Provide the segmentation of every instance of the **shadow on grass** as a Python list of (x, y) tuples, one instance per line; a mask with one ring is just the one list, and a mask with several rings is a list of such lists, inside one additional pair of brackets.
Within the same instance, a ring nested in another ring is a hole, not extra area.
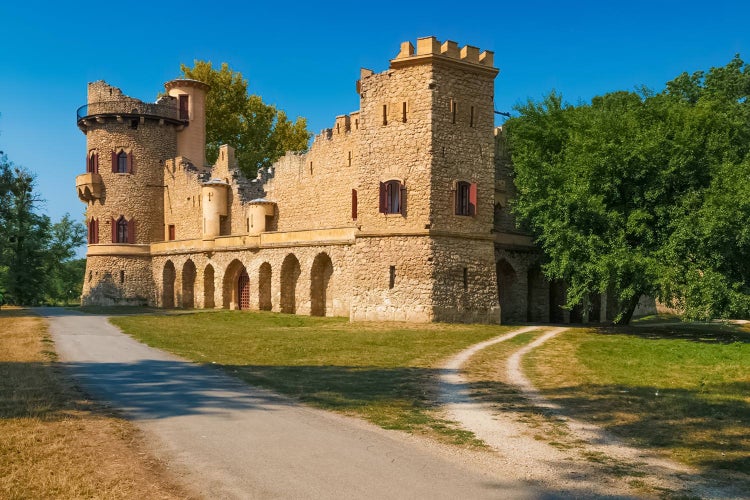
[[(704, 397), (713, 393), (724, 394), (750, 394), (750, 382), (734, 382), (704, 387), (702, 391), (667, 389), (645, 386), (580, 386), (541, 390), (543, 396), (564, 408), (563, 415), (595, 423), (614, 435), (625, 439), (639, 447), (661, 450), (673, 449), (694, 450), (690, 462), (707, 471), (727, 470), (745, 472), (750, 471), (750, 442), (747, 431), (750, 426), (750, 404), (738, 399), (710, 401)], [(480, 381), (468, 385), (473, 395), (482, 401), (499, 405), (503, 411), (514, 411), (522, 417), (541, 414), (541, 410), (533, 405), (512, 386), (498, 382)]]
[(612, 334), (633, 336), (646, 339), (661, 340), (684, 340), (693, 342), (715, 344), (750, 343), (750, 332), (737, 325), (710, 323), (683, 323), (681, 324), (649, 324), (619, 327), (600, 327), (591, 329), (603, 335)]

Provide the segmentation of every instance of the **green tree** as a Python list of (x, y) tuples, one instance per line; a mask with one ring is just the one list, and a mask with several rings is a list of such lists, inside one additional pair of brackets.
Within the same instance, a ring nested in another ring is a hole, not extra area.
[(85, 243), (86, 230), (84, 224), (74, 221), (67, 212), (59, 222), (52, 225), (50, 229), (50, 243), (46, 253), (47, 257), (47, 272), (46, 301), (66, 304), (76, 300), (80, 297), (85, 268), (85, 259), (75, 259), (76, 249)]
[(79, 222), (74, 222), (67, 213), (58, 223), (52, 224), (48, 216), (39, 213), (40, 198), (34, 193), (35, 181), (33, 175), (26, 170), (15, 166), (3, 154), (0, 158), (0, 303), (10, 303), (22, 305), (35, 305), (44, 300), (62, 301), (66, 302), (79, 295), (83, 277), (82, 259), (74, 260), (76, 248), (84, 243), (85, 227)]
[(3, 277), (3, 287), (5, 291), (4, 301), (15, 304), (26, 305), (36, 305), (44, 295), (47, 282), (47, 253), (50, 235), (50, 219), (45, 215), (37, 213), (36, 209), (41, 200), (34, 193), (34, 177), (26, 170), (16, 167), (9, 167), (11, 171), (11, 185), (6, 195), (8, 199), (2, 224), (6, 237), (6, 245), (3, 249), (3, 263), (6, 270)]
[(211, 62), (195, 60), (193, 67), (181, 64), (182, 77), (206, 82), (210, 87), (206, 100), (206, 139), (207, 159), (209, 163), (214, 163), (218, 157), (219, 147), (223, 144), (228, 144), (234, 147), (240, 168), (246, 176), (253, 177), (259, 168), (269, 166), (288, 151), (306, 151), (311, 134), (307, 131), (305, 118), (299, 117), (293, 122), (288, 119), (285, 113), (274, 106), (263, 103), (260, 96), (248, 94), (248, 83), (239, 72), (232, 71), (226, 63), (222, 63), (221, 69), (214, 69)]
[(750, 146), (748, 96), (750, 72), (738, 56), (726, 66), (693, 75), (682, 74), (658, 94), (642, 89), (637, 92), (617, 92), (594, 98), (590, 104), (568, 105), (554, 92), (538, 103), (530, 101), (516, 108), (520, 115), (506, 124), (518, 191), (513, 208), (519, 219), (535, 236), (547, 259), (544, 269), (548, 277), (565, 280), (570, 285), (568, 306), (583, 303), (591, 293), (613, 292), (619, 301), (618, 323), (627, 323), (640, 296), (647, 294), (678, 303), (690, 318), (747, 313), (747, 230), (741, 226), (748, 220), (746, 191), (748, 150)]

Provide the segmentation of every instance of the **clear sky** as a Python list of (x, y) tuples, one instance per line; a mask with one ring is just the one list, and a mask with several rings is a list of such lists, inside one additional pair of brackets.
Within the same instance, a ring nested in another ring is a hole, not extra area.
[(133, 97), (152, 102), (166, 81), (179, 76), (179, 64), (199, 59), (228, 63), (250, 81), (250, 90), (287, 112), (290, 117), (305, 116), (313, 133), (332, 125), (336, 116), (359, 108), (355, 85), (361, 67), (383, 72), (398, 52), (400, 42), (430, 35), (494, 51), (500, 73), (496, 81), (496, 110), (506, 111), (530, 97), (537, 100), (554, 88), (572, 103), (611, 91), (630, 90), (642, 84), (657, 90), (683, 71), (692, 72), (726, 64), (737, 53), (750, 61), (750, 3), (743, 0), (684, 1), (495, 1), (491, 2), (279, 1), (257, 5), (250, 1), (194, 2), (92, 1), (50, 2), (7, 0), (0, 3), (0, 148), (15, 163), (37, 173), (39, 194), (48, 201), (43, 209), (56, 221), (67, 211), (82, 221), (84, 206), (75, 196), (75, 175), (85, 172), (85, 136), (76, 128), (75, 110), (86, 102), (86, 82), (104, 79)]

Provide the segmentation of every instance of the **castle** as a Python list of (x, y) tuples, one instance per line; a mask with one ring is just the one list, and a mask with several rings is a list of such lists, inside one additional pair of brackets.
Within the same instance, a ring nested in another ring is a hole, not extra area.
[(351, 320), (445, 321), (459, 322), (569, 321), (571, 314), (559, 307), (566, 299), (563, 285), (546, 281), (539, 269), (539, 256), (529, 236), (517, 231), (507, 204), (514, 194), (502, 132), (494, 127), (494, 80), (497, 75), (492, 52), (429, 37), (403, 43), (385, 73), (362, 69), (357, 85), (361, 109), (336, 118), (333, 127), (316, 136), (307, 154), (289, 153), (251, 180), (241, 175), (231, 146), (222, 146), (215, 166), (205, 165), (205, 97), (209, 86), (189, 79), (166, 82), (167, 95), (152, 103), (141, 102), (102, 81), (89, 83), (87, 104), (78, 110), (78, 125), (87, 138), (86, 173), (76, 177), (77, 196), (87, 204), (88, 248), (82, 299), (83, 305), (146, 304), (163, 307), (251, 309), (315, 315), (349, 316)]

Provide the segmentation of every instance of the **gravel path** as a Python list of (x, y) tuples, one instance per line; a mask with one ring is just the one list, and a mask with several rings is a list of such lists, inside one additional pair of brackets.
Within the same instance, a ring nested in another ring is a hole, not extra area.
[[(475, 434), (498, 454), (498, 464), (516, 479), (530, 481), (563, 491), (577, 491), (580, 496), (605, 497), (636, 497), (644, 494), (643, 484), (653, 493), (664, 490), (708, 498), (740, 498), (740, 493), (712, 485), (696, 475), (693, 469), (644, 450), (628, 446), (597, 426), (566, 417), (564, 409), (544, 398), (525, 376), (521, 368), (521, 361), (526, 354), (567, 329), (529, 326), (472, 346), (453, 357), (444, 365), (440, 380), (440, 400), (445, 406), (448, 417)], [(502, 411), (495, 405), (479, 401), (472, 397), (471, 385), (461, 372), (461, 367), (475, 354), (484, 348), (534, 330), (544, 330), (543, 334), (511, 355), (506, 362), (504, 381), (515, 388), (542, 414), (554, 416), (556, 425), (564, 425), (568, 441), (575, 446), (556, 447), (534, 437), (535, 431), (521, 421), (523, 415), (517, 411)], [(594, 461), (586, 458), (597, 457)]]

